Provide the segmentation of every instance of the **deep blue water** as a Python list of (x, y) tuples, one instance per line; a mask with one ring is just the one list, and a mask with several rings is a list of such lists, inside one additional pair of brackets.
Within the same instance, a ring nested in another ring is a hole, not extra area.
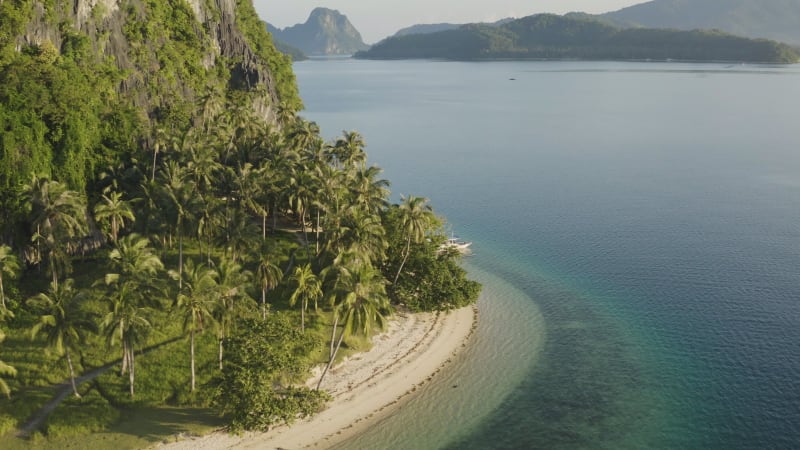
[[(446, 377), (363, 437), (345, 444), (345, 448), (800, 448), (800, 97), (800, 67), (649, 63), (529, 62), (463, 63), (410, 61), (315, 60), (294, 64), (308, 119), (317, 121), (328, 139), (353, 128), (365, 135), (371, 162), (382, 166), (395, 194), (426, 195), (459, 235), (474, 242), (475, 256), (467, 260), (467, 267), (486, 285), (477, 342)], [(464, 389), (449, 388), (456, 378)]]

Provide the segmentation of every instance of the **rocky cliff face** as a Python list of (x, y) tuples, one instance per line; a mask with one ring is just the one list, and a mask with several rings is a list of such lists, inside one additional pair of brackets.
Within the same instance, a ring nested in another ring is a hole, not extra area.
[[(190, 100), (199, 96), (198, 84), (208, 84), (197, 79), (191, 80), (187, 72), (196, 72), (195, 63), (199, 63), (212, 79), (220, 64), (224, 64), (230, 72), (229, 86), (246, 91), (259, 92), (251, 100), (259, 116), (270, 123), (275, 121), (277, 107), (282, 99), (274, 76), (265, 58), (257, 53), (240, 26), (239, 15), (241, 9), (236, 0), (160, 0), (158, 8), (142, 0), (79, 0), (42, 2), (34, 0), (32, 4), (32, 14), (23, 34), (16, 38), (17, 50), (49, 42), (60, 49), (67, 35), (74, 32), (87, 37), (96, 53), (114, 64), (128, 75), (119, 85), (119, 92), (134, 97), (134, 105), (154, 110), (160, 106), (161, 100), (151, 87), (158, 82), (166, 88), (176, 89), (185, 99)], [(158, 52), (165, 49), (166, 38), (186, 42), (195, 41), (200, 44), (200, 61), (186, 61), (188, 68), (180, 67), (168, 76), (162, 70), (171, 63), (169, 56)], [(159, 28), (180, 23), (184, 29), (171, 29), (164, 33), (159, 33)], [(164, 78), (177, 78), (166, 83)], [(245, 4), (253, 9), (248, 0)]]
[(284, 29), (270, 28), (275, 38), (298, 48), (308, 55), (316, 56), (321, 55), (349, 55), (368, 48), (357, 29), (351, 24), (347, 17), (338, 11), (324, 8), (317, 8), (312, 11), (308, 20), (303, 24), (298, 24)]

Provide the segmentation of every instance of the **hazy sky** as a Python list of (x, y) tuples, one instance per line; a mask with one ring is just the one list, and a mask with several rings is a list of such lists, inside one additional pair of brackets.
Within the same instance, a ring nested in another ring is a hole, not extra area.
[(261, 18), (280, 28), (305, 22), (312, 9), (319, 6), (335, 9), (348, 16), (349, 20), (361, 33), (366, 43), (374, 43), (404, 27), (420, 23), (437, 23), (441, 22), (462, 23), (499, 20), (508, 17), (521, 17), (533, 14), (546, 12), (562, 14), (567, 12), (576, 11), (595, 13), (611, 11), (635, 4), (642, 3), (648, 0), (252, 0)]

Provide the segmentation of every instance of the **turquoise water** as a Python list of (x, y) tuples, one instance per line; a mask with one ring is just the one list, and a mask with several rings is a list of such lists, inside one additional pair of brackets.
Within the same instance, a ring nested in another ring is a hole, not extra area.
[(642, 63), (530, 62), (466, 63), (398, 61), (311, 60), (294, 65), (308, 118), (318, 122), (327, 138), (355, 128), (365, 136), (371, 161), (383, 167), (395, 194), (427, 195), (460, 236), (472, 241), (476, 255), (466, 262), (472, 274), (485, 284), (479, 329), (472, 347), (409, 404), (343, 448), (791, 448), (800, 447), (800, 147), (799, 143), (800, 67)]

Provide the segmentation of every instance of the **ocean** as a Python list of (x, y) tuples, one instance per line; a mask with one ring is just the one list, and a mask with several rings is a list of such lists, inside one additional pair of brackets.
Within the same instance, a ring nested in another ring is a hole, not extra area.
[(341, 448), (463, 449), (508, 448), (800, 448), (800, 100), (800, 66), (595, 62), (508, 62), (366, 61), (336, 59), (303, 61), (294, 65), (307, 119), (317, 122), (328, 140), (353, 129), (365, 136), (370, 162), (383, 167), (396, 201), (401, 194), (427, 196), (452, 232), (473, 243), (474, 255), (463, 262), (474, 278), (484, 283), (477, 333), (469, 348), (415, 397), (363, 435), (342, 444)]

